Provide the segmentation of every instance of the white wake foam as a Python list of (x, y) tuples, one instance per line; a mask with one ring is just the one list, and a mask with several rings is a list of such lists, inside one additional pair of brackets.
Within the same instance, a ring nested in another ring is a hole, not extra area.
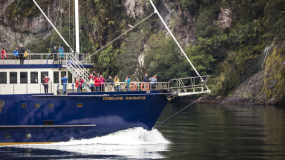
[(42, 144), (22, 145), (12, 146), (14, 147), (23, 148), (46, 149), (51, 149), (70, 152), (79, 154), (88, 155), (102, 155), (122, 156), (126, 158), (137, 158), (141, 159), (142, 158), (150, 158), (155, 159), (166, 158), (159, 153), (168, 150), (168, 146), (171, 142), (164, 138), (162, 134), (157, 130), (148, 131), (141, 128), (134, 128), (116, 132), (105, 136), (88, 139), (78, 140), (74, 140), (72, 139), (68, 142), (63, 142), (51, 144)]

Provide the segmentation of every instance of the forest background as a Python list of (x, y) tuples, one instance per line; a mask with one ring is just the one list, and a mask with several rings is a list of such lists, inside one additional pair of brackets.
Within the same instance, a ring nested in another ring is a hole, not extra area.
[[(208, 85), (212, 91), (210, 98), (232, 102), (246, 101), (250, 99), (260, 103), (284, 103), (285, 77), (285, 52), (284, 48), (285, 32), (285, 4), (283, 0), (152, 0), (191, 60), (201, 75), (211, 75)], [(197, 76), (179, 49), (162, 24), (157, 15), (153, 15), (152, 17), (92, 58), (95, 70), (106, 77), (118, 75), (122, 81), (129, 74), (132, 80), (142, 81), (145, 72), (151, 76), (157, 75), (159, 81), (167, 81), (174, 78)], [(80, 52), (91, 54), (152, 13), (153, 9), (148, 0), (80, 0)], [(74, 49), (74, 6), (73, 1), (65, 0), (37, 0), (41, 7), (46, 11), (46, 6), (54, 4), (59, 8), (53, 11), (57, 16), (53, 21), (63, 36)], [(35, 34), (37, 38), (30, 41), (26, 47), (30, 52), (39, 53), (50, 53), (53, 46), (64, 45), (66, 52), (68, 49), (51, 27), (50, 29)], [(11, 20), (12, 25), (22, 19), (27, 19), (41, 15), (32, 1), (16, 1), (7, 8), (6, 18)], [(43, 38), (47, 33), (51, 36)], [(257, 84), (251, 84), (253, 80)]]

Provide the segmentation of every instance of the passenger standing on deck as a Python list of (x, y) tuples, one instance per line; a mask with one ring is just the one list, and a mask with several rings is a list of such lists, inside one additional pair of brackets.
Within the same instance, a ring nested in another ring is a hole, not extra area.
[[(94, 83), (94, 78), (95, 77), (91, 76), (90, 81), (90, 86), (91, 92), (94, 92), (94, 85), (95, 81)], [(92, 75), (93, 75), (93, 74), (92, 73)]]
[(18, 53), (20, 60), (20, 64), (24, 64), (24, 62), (25, 56), (24, 58), (25, 48), (23, 46), (22, 44), (18, 52)]
[(1, 52), (1, 59), (6, 59), (7, 57), (6, 49), (4, 47), (3, 50)]
[(115, 89), (116, 91), (120, 91), (120, 81), (118, 77), (116, 75), (114, 80), (115, 84)]
[(127, 91), (129, 91), (129, 89), (130, 81), (129, 76), (127, 76), (125, 81), (124, 82), (127, 88)]
[(151, 90), (155, 89), (155, 87), (157, 80), (157, 76), (155, 75), (154, 77), (149, 79), (151, 83)]
[(79, 83), (80, 89), (82, 94), (82, 90), (84, 86), (84, 78), (83, 80), (82, 76), (80, 76)]
[(48, 76), (46, 76), (43, 78), (44, 82), (44, 87), (45, 93), (48, 93), (48, 86), (49, 80), (50, 80)]
[(95, 75), (95, 91), (98, 92), (99, 92), (100, 81), (97, 75)]
[(51, 53), (55, 53), (53, 54), (52, 55), (53, 59), (54, 59), (56, 54), (58, 53), (57, 50), (56, 46), (54, 46)]
[(148, 82), (147, 76), (149, 75), (146, 73), (145, 74), (143, 81), (144, 82)]
[(111, 76), (109, 76), (109, 80), (108, 78), (107, 83), (108, 91), (112, 91), (114, 84), (114, 82)]
[(60, 46), (59, 44), (59, 49), (58, 50), (59, 54), (59, 58), (61, 62), (61, 65), (64, 58), (64, 49), (61, 44)]
[(100, 76), (100, 91), (103, 92), (105, 87), (105, 83), (104, 85), (105, 80), (101, 74)]
[(80, 87), (79, 82), (80, 78), (78, 77), (76, 78), (76, 82), (75, 86), (77, 89), (77, 93), (81, 92), (80, 91)]
[(18, 52), (18, 48), (17, 46), (13, 52), (13, 56), (18, 59), (18, 55), (19, 57)]
[(90, 72), (89, 79), (94, 79), (94, 76), (92, 72), (91, 74)]
[(63, 78), (62, 76), (62, 80), (61, 78), (63, 85), (63, 95), (66, 94), (67, 90), (67, 86), (68, 78), (67, 79), (66, 74)]
[[(148, 82), (148, 77), (147, 79), (148, 74), (146, 72), (143, 80), (143, 82)], [(144, 84), (144, 88), (146, 91), (147, 87), (147, 83), (143, 83)]]

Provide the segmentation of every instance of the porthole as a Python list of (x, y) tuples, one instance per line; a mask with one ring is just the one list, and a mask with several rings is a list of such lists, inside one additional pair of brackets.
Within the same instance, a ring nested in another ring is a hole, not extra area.
[(31, 138), (32, 137), (31, 134), (26, 134), (26, 138)]
[(40, 104), (34, 104), (35, 109), (36, 108), (40, 108)]
[(21, 106), (21, 108), (26, 108), (26, 104), (24, 103), (22, 103)]
[(81, 103), (77, 103), (77, 107), (80, 108), (84, 107), (83, 106), (83, 104)]
[(11, 135), (9, 134), (5, 134), (5, 138), (11, 138)]
[(49, 105), (48, 103), (48, 108), (54, 108), (54, 104), (50, 103)]

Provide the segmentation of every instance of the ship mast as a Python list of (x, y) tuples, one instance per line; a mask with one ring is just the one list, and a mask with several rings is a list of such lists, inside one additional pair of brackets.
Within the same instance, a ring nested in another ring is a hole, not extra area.
[(79, 5), (78, 0), (74, 0), (75, 2), (75, 23), (76, 27), (75, 25), (76, 33), (76, 53), (80, 54), (80, 44), (79, 39), (80, 41), (79, 34)]

